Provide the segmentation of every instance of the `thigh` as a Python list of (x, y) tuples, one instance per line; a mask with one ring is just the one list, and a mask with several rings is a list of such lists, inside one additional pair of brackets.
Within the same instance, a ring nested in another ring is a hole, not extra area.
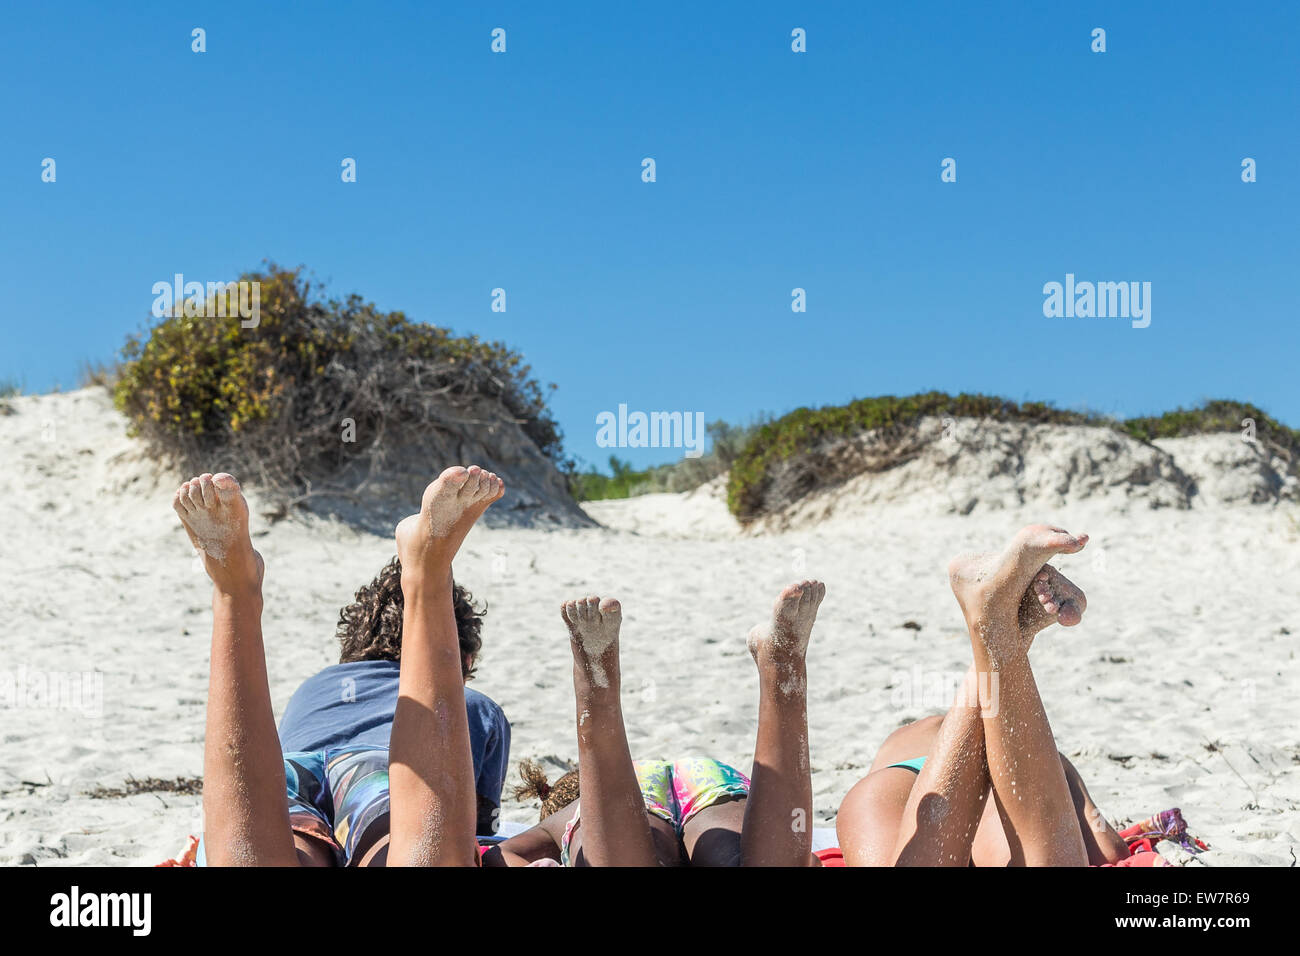
[(1062, 754), (1061, 759), (1076, 811), (1088, 856), (1088, 864), (1094, 866), (1117, 863), (1130, 856), (1126, 841), (1111, 827), (1093, 801), (1081, 776), (1069, 760)]
[(919, 774), (911, 769), (891, 766), (895, 763), (919, 757), (928, 757), (943, 717), (931, 716), (905, 725), (892, 732), (881, 745), (866, 775), (845, 796), (838, 811), (836, 825), (838, 839), (847, 866), (893, 866), (895, 855), (904, 809)]
[(915, 772), (904, 768), (886, 767), (870, 772), (850, 790), (840, 805), (836, 821), (837, 838), (847, 866), (893, 866), (904, 812), (909, 796), (918, 776)]
[(300, 831), (294, 830), (293, 839), (299, 865), (303, 867), (334, 867), (338, 865), (336, 855), (336, 848), (332, 841), (327, 841)]
[(978, 867), (1005, 867), (1013, 865), (1023, 865), (1023, 856), (1018, 852), (1014, 853), (1005, 831), (1003, 821), (999, 812), (995, 795), (991, 787), (971, 847), (971, 865)]
[[(647, 812), (653, 842), (660, 866), (681, 866), (684, 861), (682, 846), (674, 825), (657, 815)], [(567, 843), (563, 844), (566, 851), (563, 855), (569, 866), (585, 867), (590, 865), (582, 851), (583, 838), (580, 816), (568, 830)]]
[(747, 801), (745, 796), (735, 796), (700, 809), (683, 826), (682, 843), (687, 860), (694, 866), (739, 866), (741, 861), (740, 844), (744, 815)]
[[(1093, 866), (1118, 862), (1129, 855), (1126, 843), (1104, 818), (1094, 803), (1080, 775), (1067, 758), (1060, 756), (1088, 856), (1088, 863)], [(1010, 865), (1023, 865), (1023, 854), (1012, 847), (993, 799), (988, 799), (972, 848), (973, 865), (987, 867), (1004, 867)]]
[(870, 766), (871, 773), (885, 768), (894, 763), (915, 758), (929, 756), (935, 738), (942, 723), (944, 715), (935, 715), (919, 719), (912, 723), (899, 727), (890, 734), (881, 745)]

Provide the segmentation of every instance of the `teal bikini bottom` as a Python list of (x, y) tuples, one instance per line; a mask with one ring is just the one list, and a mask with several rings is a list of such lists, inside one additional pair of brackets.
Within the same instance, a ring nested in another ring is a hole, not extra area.
[(918, 757), (891, 764), (886, 767), (897, 767), (909, 769), (919, 774), (926, 761), (927, 757)]

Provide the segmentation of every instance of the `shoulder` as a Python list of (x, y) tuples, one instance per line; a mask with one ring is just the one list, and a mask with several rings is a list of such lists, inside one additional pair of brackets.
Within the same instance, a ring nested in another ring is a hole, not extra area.
[(473, 711), (504, 719), (504, 712), (499, 704), (485, 694), (470, 687), (465, 686), (465, 698), (467, 707)]

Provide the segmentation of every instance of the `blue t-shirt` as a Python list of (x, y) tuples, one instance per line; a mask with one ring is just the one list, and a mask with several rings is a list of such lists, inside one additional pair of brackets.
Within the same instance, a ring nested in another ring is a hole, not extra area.
[[(380, 660), (351, 662), (328, 667), (304, 682), (292, 696), (280, 721), (279, 734), (282, 752), (308, 752), (363, 745), (388, 748), (398, 695), (400, 663)], [(509, 759), (510, 725), (499, 705), (485, 695), (466, 687), (465, 696), (479, 807), (479, 833), (495, 833), (495, 826), (485, 829), (499, 807)]]

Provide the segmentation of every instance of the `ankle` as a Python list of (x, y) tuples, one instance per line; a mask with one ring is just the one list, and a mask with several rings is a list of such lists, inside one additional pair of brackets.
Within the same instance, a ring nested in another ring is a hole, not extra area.
[(255, 579), (249, 580), (230, 580), (219, 582), (214, 582), (213, 593), (213, 605), (248, 607), (256, 606), (259, 611), (262, 607), (263, 599), (260, 581)]
[(404, 598), (425, 597), (443, 592), (450, 594), (453, 584), (451, 566), (439, 566), (432, 563), (421, 563), (412, 567), (402, 566), (400, 582)]

